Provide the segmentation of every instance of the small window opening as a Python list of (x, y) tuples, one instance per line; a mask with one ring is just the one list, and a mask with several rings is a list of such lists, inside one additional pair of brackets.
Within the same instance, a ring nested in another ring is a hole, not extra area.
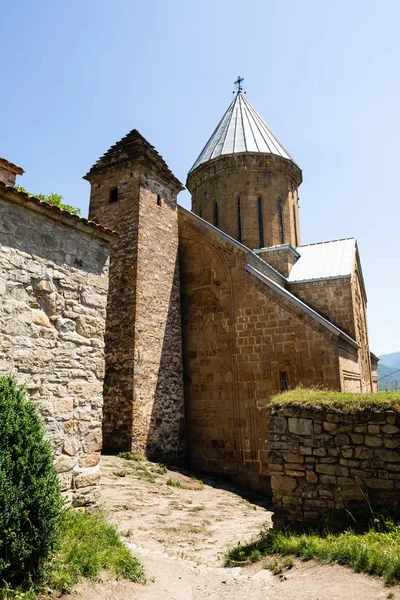
[(288, 375), (287, 371), (281, 371), (280, 374), (280, 391), (287, 391), (289, 388), (289, 384)]
[(237, 208), (238, 228), (238, 241), (241, 242), (242, 242), (242, 234), (241, 215), (241, 199), (239, 195), (237, 198)]
[(113, 203), (118, 202), (118, 187), (115, 187), (110, 190), (109, 199), (109, 203)]
[(297, 248), (299, 244), (298, 240), (298, 236), (297, 223), (295, 206), (293, 204), (293, 214), (294, 226), (295, 242)]
[(199, 211), (199, 217), (202, 218), (202, 208), (200, 208)]
[(219, 221), (218, 208), (218, 204), (217, 200), (214, 200), (214, 226), (217, 227), (219, 226)]
[(258, 215), (259, 235), (259, 242), (260, 248), (264, 248), (264, 242), (263, 221), (262, 201), (262, 197), (260, 195), (258, 198)]
[(159, 194), (157, 194), (157, 206), (161, 206), (161, 195)]
[(280, 239), (280, 243), (284, 245), (284, 236), (283, 219), (283, 215), (282, 202), (280, 198), (278, 201), (278, 213), (279, 223)]

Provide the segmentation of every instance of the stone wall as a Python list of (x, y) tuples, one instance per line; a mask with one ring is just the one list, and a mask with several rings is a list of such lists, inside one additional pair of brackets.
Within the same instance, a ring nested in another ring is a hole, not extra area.
[(293, 406), (289, 403), (272, 404), (267, 407), (267, 437), (269, 466), (274, 505), (277, 509), (274, 520), (276, 527), (288, 523), (311, 523), (332, 511), (356, 504), (364, 504), (366, 495), (372, 504), (379, 502), (392, 504), (400, 502), (400, 411), (391, 409), (367, 408), (349, 412), (334, 408)]
[(179, 213), (184, 372), (188, 446), (189, 459), (195, 468), (225, 473), (256, 489), (269, 490), (269, 470), (267, 457), (265, 408), (270, 396), (281, 389), (283, 373), (289, 386), (321, 386), (340, 390), (339, 346), (348, 347), (344, 340), (340, 341), (326, 328), (289, 300), (275, 291), (245, 267), (250, 263), (262, 270), (254, 259), (254, 255), (193, 215), (181, 209)]
[(349, 335), (361, 345), (359, 349), (344, 349), (340, 354), (340, 364), (342, 387), (343, 391), (362, 392), (372, 391), (373, 387), (371, 376), (371, 367), (366, 312), (366, 297), (360, 274), (361, 270), (358, 254), (354, 270), (350, 277), (333, 278), (328, 280), (289, 283), (288, 288), (291, 292), (317, 311)]
[(19, 383), (25, 384), (29, 394), (37, 405), (56, 456), (55, 465), (60, 477), (61, 487), (68, 499), (75, 505), (88, 504), (96, 498), (100, 473), (98, 465), (102, 441), (101, 429), (103, 400), (102, 393), (104, 362), (103, 338), (105, 326), (109, 245), (112, 236), (78, 218), (39, 202), (31, 200), (15, 191), (0, 192), (0, 374), (15, 374)]
[[(298, 188), (302, 179), (301, 170), (291, 161), (271, 154), (249, 153), (223, 156), (201, 165), (188, 175), (187, 186), (192, 194), (192, 208), (193, 212), (214, 225), (214, 201), (218, 201), (218, 228), (251, 249), (289, 243), (294, 247), (300, 245), (300, 230), (298, 208)], [(261, 198), (262, 209), (263, 241), (260, 241), (258, 198)], [(282, 240), (278, 207), (278, 199), (282, 204), (283, 240)], [(240, 196), (241, 240), (239, 240), (238, 213), (238, 201)]]

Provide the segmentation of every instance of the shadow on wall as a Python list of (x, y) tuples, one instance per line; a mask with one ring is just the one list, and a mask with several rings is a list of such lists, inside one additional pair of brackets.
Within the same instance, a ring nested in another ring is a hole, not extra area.
[(154, 397), (147, 438), (146, 451), (147, 456), (152, 459), (169, 463), (182, 462), (185, 457), (185, 423), (183, 385), (182, 344), (179, 275), (178, 251), (175, 258), (173, 281), (169, 302), (156, 387)]

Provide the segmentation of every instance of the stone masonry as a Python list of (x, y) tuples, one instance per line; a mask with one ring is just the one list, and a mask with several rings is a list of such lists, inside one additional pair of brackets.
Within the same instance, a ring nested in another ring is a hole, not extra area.
[(59, 475), (62, 490), (69, 501), (78, 506), (93, 502), (97, 497), (100, 472), (98, 466), (102, 441), (102, 395), (104, 364), (104, 337), (107, 298), (109, 245), (113, 238), (111, 232), (30, 197), (0, 183), (0, 374), (15, 374), (20, 384), (25, 384), (30, 397), (36, 402), (55, 454), (55, 467)]
[(330, 331), (328, 322), (321, 323), (295, 304), (290, 296), (281, 296), (271, 284), (264, 281), (262, 275), (279, 275), (255, 254), (182, 208), (179, 213), (184, 372), (188, 449), (189, 460), (194, 467), (209, 471), (225, 473), (256, 489), (269, 490), (268, 450), (266, 443), (266, 407), (270, 396), (281, 390), (283, 373), (288, 388), (300, 385), (340, 389), (341, 374), (338, 357), (344, 352), (357, 355), (357, 344), (351, 344)]
[(128, 450), (166, 460), (180, 460), (184, 454), (184, 415), (178, 251), (178, 228), (176, 195), (182, 187), (152, 146), (135, 129), (105, 154), (90, 171), (86, 177), (91, 183), (90, 218), (119, 231), (120, 236), (114, 247), (111, 259), (106, 338), (106, 368), (104, 392), (104, 443), (106, 448)]
[[(217, 227), (236, 240), (241, 241), (246, 247), (253, 249), (288, 243), (295, 247), (300, 244), (300, 230), (298, 210), (298, 187), (302, 180), (301, 170), (294, 162), (269, 154), (245, 153), (236, 155), (227, 155), (200, 166), (188, 175), (187, 186), (192, 194), (192, 211), (213, 225), (215, 224), (214, 213), (214, 203), (218, 202), (218, 222)], [(261, 205), (263, 237), (262, 244), (260, 238), (259, 207), (259, 197)], [(240, 198), (241, 239), (239, 239), (238, 222), (238, 198)], [(278, 201), (281, 201), (282, 215), (282, 232), (280, 224)]]
[(350, 412), (334, 408), (302, 406), (287, 403), (274, 403), (267, 408), (267, 427), (268, 459), (274, 505), (277, 509), (273, 522), (278, 527), (284, 524), (311, 523), (333, 510), (366, 503), (366, 496), (373, 505), (378, 504), (398, 505), (400, 497), (400, 411), (391, 409), (373, 408), (355, 409)]

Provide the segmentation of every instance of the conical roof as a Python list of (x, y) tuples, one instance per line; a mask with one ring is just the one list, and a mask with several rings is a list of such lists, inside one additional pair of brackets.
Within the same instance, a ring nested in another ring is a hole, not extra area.
[(128, 161), (134, 161), (145, 157), (157, 170), (162, 175), (168, 180), (174, 183), (180, 190), (184, 189), (181, 183), (172, 173), (164, 160), (150, 143), (135, 129), (134, 129), (110, 148), (92, 167), (83, 179), (89, 179), (91, 175), (106, 168)]
[(240, 90), (233, 100), (196, 161), (188, 173), (190, 173), (202, 164), (224, 155), (248, 152), (273, 154), (294, 161), (290, 155), (280, 143), (260, 116)]

